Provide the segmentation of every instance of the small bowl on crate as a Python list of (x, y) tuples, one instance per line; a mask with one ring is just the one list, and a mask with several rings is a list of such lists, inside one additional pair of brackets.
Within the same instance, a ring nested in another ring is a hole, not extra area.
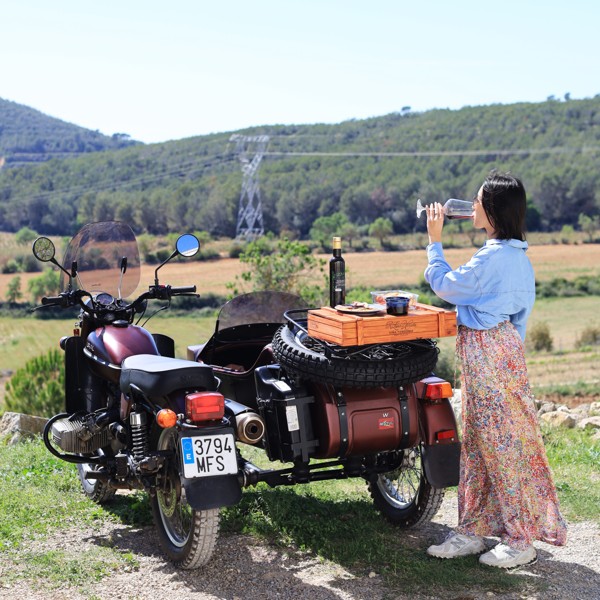
[(404, 296), (387, 296), (386, 299), (387, 314), (395, 316), (402, 316), (408, 314), (410, 299)]

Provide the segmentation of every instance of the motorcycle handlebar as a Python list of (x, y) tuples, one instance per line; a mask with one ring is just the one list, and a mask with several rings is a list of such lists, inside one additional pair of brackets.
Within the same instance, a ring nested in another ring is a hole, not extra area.
[(173, 295), (178, 295), (190, 293), (195, 293), (196, 291), (196, 286), (194, 285), (192, 286), (186, 286), (172, 287), (170, 288), (172, 296)]
[[(167, 300), (172, 296), (196, 293), (196, 285), (191, 286), (181, 286), (177, 287), (165, 286), (151, 286), (148, 292), (145, 292), (127, 307), (122, 307), (126, 310), (133, 309), (148, 299), (158, 299)], [(41, 302), (42, 306), (53, 306), (68, 307), (73, 305), (79, 303), (84, 310), (88, 312), (94, 311), (98, 307), (86, 306), (82, 301), (82, 297), (90, 294), (84, 291), (77, 291), (62, 294), (58, 296), (54, 296), (42, 297)]]
[(54, 305), (59, 306), (68, 306), (68, 296), (50, 296), (48, 297), (41, 297), (41, 304), (45, 306), (50, 306)]

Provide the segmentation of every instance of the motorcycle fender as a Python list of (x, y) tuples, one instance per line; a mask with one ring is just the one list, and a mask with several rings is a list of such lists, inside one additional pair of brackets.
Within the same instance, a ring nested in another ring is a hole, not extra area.
[(458, 485), (459, 477), (461, 444), (458, 438), (458, 431), (454, 413), (448, 398), (434, 400), (421, 400), (421, 411), (423, 430), (422, 460), (426, 478), (433, 487), (444, 488)]
[(199, 478), (182, 478), (182, 482), (185, 490), (187, 502), (193, 510), (204, 510), (235, 505), (241, 500), (242, 495), (242, 491), (239, 480), (237, 475), (225, 475)]
[(426, 478), (431, 485), (436, 488), (444, 488), (459, 485), (461, 442), (455, 442), (454, 443), (434, 445), (422, 445), (422, 460)]

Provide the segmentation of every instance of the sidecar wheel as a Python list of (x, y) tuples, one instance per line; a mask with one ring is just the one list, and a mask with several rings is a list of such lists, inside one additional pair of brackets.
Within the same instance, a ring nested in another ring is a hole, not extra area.
[(99, 504), (104, 504), (109, 502), (116, 495), (116, 489), (110, 488), (106, 482), (100, 480), (86, 479), (86, 473), (93, 472), (98, 468), (97, 465), (90, 463), (84, 464), (77, 464), (77, 469), (83, 493), (91, 500)]
[(396, 470), (379, 475), (375, 481), (367, 484), (376, 507), (388, 521), (402, 528), (410, 528), (419, 524), (430, 521), (438, 511), (443, 499), (445, 490), (433, 487), (426, 479), (421, 460), (420, 448), (405, 449), (402, 462)]
[[(207, 563), (213, 554), (219, 532), (219, 509), (196, 511), (187, 504), (185, 493), (175, 464), (171, 464), (158, 478), (156, 494), (151, 497), (151, 505), (155, 524), (158, 532), (160, 545), (167, 556), (177, 567), (184, 569), (195, 569)], [(175, 430), (167, 429), (161, 433), (158, 444), (158, 450), (172, 450), (178, 453), (177, 436)]]
[(391, 387), (401, 385), (407, 385), (431, 374), (437, 362), (438, 350), (435, 342), (426, 339), (403, 342), (380, 344), (370, 346), (345, 348), (337, 345), (332, 353), (331, 346), (313, 338), (300, 329), (296, 332), (284, 325), (276, 332), (272, 344), (273, 352), (279, 364), (291, 373), (312, 381), (340, 386), (367, 388), (383, 386)]

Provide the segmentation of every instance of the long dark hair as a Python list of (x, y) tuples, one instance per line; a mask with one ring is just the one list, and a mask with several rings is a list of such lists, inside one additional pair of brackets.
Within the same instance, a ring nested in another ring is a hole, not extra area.
[(489, 220), (495, 231), (494, 238), (499, 239), (516, 239), (524, 241), (525, 237), (526, 191), (521, 180), (509, 173), (504, 173), (494, 170), (488, 176), (483, 184), (482, 197), (482, 205)]

